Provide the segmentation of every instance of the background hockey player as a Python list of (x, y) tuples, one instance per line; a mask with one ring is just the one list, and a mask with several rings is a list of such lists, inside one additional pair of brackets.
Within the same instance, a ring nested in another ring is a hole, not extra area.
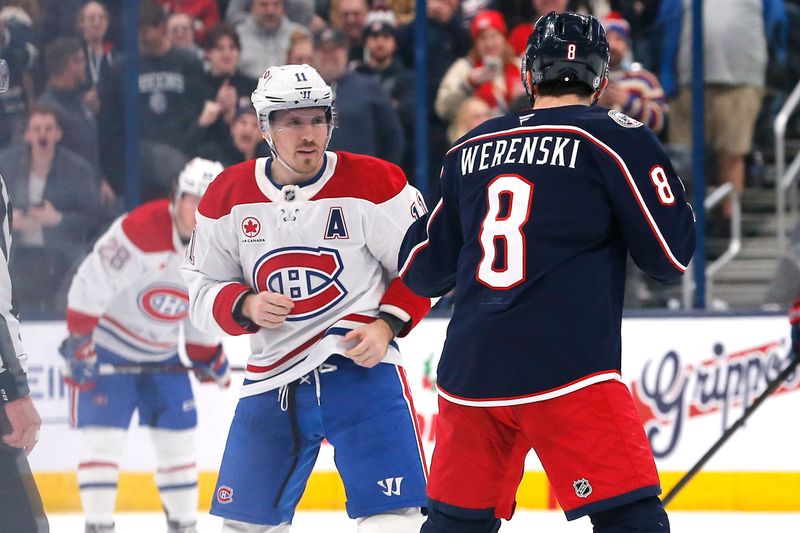
[[(8, 266), (11, 247), (12, 209), (7, 188), (4, 181), (0, 175), (0, 277), (0, 406), (0, 432), (3, 436), (0, 445), (0, 488), (0, 531), (13, 531), (21, 533), (43, 533), (49, 531), (48, 522), (43, 510), (40, 496), (26, 457), (34, 448), (39, 438), (41, 419), (31, 399), (27, 376), (27, 355), (21, 342), (18, 318)], [(8, 66), (4, 60), (0, 60), (0, 92), (7, 90), (9, 79)]]
[(425, 464), (409, 390), (393, 336), (405, 333), (428, 312), (430, 301), (413, 295), (396, 277), (398, 252), (407, 227), (425, 211), (424, 203), (397, 166), (368, 156), (326, 151), (335, 118), (331, 89), (309, 65), (272, 67), (263, 74), (252, 97), (262, 131), (273, 155), (230, 167), (212, 184), (199, 206), (196, 231), (183, 269), (190, 293), (190, 315), (197, 326), (216, 334), (251, 335), (251, 354), (241, 396), (229, 434), (210, 513), (225, 517), (223, 532), (287, 532), (324, 437), (334, 446), (336, 463), (346, 490), (348, 515), (359, 520), (359, 532), (417, 532), (423, 519), (418, 508), (424, 504)]
[(487, 532), (499, 529), (499, 518), (511, 518), (527, 452), (535, 448), (568, 520), (589, 514), (596, 533), (667, 532), (670, 527), (659, 496), (659, 480), (650, 448), (629, 392), (620, 379), (620, 331), (627, 250), (646, 273), (660, 281), (675, 281), (685, 270), (695, 247), (693, 215), (680, 182), (653, 132), (620, 112), (592, 106), (606, 87), (609, 50), (603, 29), (595, 18), (553, 12), (538, 20), (528, 41), (522, 74), (533, 108), (490, 120), (467, 134), (446, 154), (442, 174), (442, 199), (430, 215), (413, 225), (403, 247), (401, 277), (413, 291), (426, 296), (442, 295), (456, 285), (455, 306), (438, 369), (439, 415), (428, 490), (430, 511), (422, 532)]
[[(222, 170), (220, 163), (193, 158), (179, 175), (174, 198), (149, 202), (120, 217), (98, 241), (75, 275), (68, 296), (67, 323), (70, 334), (59, 349), (68, 362), (67, 382), (72, 385), (70, 423), (82, 431), (83, 451), (77, 475), (88, 532), (114, 532), (113, 513), (116, 495), (119, 461), (123, 453), (127, 429), (134, 410), (138, 410), (140, 424), (149, 428), (158, 463), (156, 481), (167, 516), (169, 532), (195, 532), (197, 500), (197, 477), (194, 442), (197, 419), (189, 378), (185, 372), (158, 372), (164, 368), (180, 364), (178, 353), (179, 328), (183, 327), (186, 352), (202, 380), (216, 381), (221, 387), (229, 386), (229, 365), (217, 340), (193, 328), (188, 318), (188, 295), (179, 271), (195, 221), (195, 209), (209, 184)], [(97, 363), (117, 365), (140, 365), (146, 371), (139, 375), (97, 375)]]

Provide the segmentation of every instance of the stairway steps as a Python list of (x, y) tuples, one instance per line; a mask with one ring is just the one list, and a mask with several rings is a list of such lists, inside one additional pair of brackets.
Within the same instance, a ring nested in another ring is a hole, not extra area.
[(715, 275), (715, 283), (740, 282), (760, 282), (768, 284), (773, 277), (777, 263), (775, 259), (739, 259), (733, 261), (725, 266)]

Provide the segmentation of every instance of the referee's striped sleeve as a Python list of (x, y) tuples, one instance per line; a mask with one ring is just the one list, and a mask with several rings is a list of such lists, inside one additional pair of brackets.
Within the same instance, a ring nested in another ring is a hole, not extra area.
[(26, 373), (27, 369), (27, 356), (22, 345), (17, 311), (14, 304), (13, 292), (9, 270), (9, 255), (11, 247), (11, 236), (12, 210), (7, 189), (1, 175), (0, 177), (0, 222), (3, 226), (0, 235), (0, 401), (7, 402), (29, 394), (29, 390)]

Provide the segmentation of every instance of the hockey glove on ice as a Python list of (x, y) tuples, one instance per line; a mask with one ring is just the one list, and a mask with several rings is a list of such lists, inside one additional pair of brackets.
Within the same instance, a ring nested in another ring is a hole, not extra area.
[(797, 299), (792, 305), (789, 310), (789, 319), (791, 326), (791, 355), (794, 359), (800, 357), (800, 299)]
[(227, 388), (230, 384), (230, 366), (226, 356), (222, 349), (221, 343), (209, 360), (204, 362), (196, 360), (193, 360), (194, 371), (196, 376), (201, 383), (207, 383), (216, 382), (222, 388)]
[(64, 377), (65, 382), (81, 391), (86, 391), (90, 390), (94, 387), (97, 375), (97, 358), (94, 344), (90, 335), (77, 337), (71, 336), (64, 340), (59, 348), (60, 354), (65, 358), (66, 362)]

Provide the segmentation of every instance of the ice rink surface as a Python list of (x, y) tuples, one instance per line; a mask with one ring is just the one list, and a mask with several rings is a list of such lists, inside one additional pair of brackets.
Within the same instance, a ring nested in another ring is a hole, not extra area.
[[(672, 533), (706, 533), (713, 532), (736, 533), (800, 533), (800, 513), (730, 513), (670, 512)], [(503, 523), (500, 533), (591, 533), (592, 527), (587, 518), (568, 523), (561, 512), (531, 511), (517, 512), (512, 521)], [(292, 529), (292, 533), (356, 533), (356, 522), (348, 519), (344, 512), (303, 512), (297, 514)], [(117, 533), (163, 533), (166, 529), (165, 519), (160, 513), (117, 514)], [(83, 533), (83, 516), (78, 514), (53, 514), (49, 516), (52, 533)], [(220, 530), (221, 519), (202, 514), (198, 520), (198, 533), (214, 533)]]

